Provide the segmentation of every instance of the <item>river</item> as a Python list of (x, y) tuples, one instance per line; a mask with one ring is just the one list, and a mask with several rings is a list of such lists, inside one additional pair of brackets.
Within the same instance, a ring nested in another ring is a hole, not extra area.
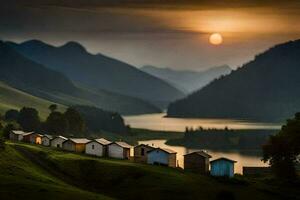
[(165, 118), (165, 113), (160, 113), (156, 114), (150, 114), (140, 115), (128, 116), (124, 116), (125, 122), (127, 124), (134, 128), (138, 128), (154, 130), (171, 131), (184, 131), (186, 127), (191, 127), (196, 128), (200, 127), (207, 128), (212, 128), (223, 129), (227, 127), (231, 129), (279, 129), (281, 125), (277, 124), (268, 123), (252, 122), (243, 120), (227, 119), (197, 119), (175, 118)]

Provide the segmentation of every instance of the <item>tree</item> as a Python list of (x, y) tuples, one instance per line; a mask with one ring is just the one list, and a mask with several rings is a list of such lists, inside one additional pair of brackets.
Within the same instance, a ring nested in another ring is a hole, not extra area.
[(20, 111), (18, 119), (18, 122), (25, 132), (26, 131), (37, 131), (40, 126), (41, 125), (39, 115), (37, 110), (33, 108), (23, 107)]
[(45, 123), (45, 127), (47, 132), (53, 134), (63, 134), (67, 132), (68, 128), (69, 127), (68, 122), (64, 115), (64, 114), (55, 111), (51, 113), (50, 114), (47, 119)]
[(12, 130), (16, 130), (20, 128), (18, 124), (14, 123), (10, 123), (6, 125), (3, 129), (3, 137), (7, 139), (9, 138), (9, 135)]
[(8, 110), (5, 114), (4, 119), (8, 121), (17, 121), (19, 116), (19, 111), (14, 109), (12, 109)]
[(49, 106), (48, 109), (52, 112), (56, 111), (58, 107), (56, 104), (53, 104)]
[(79, 133), (81, 133), (85, 131), (86, 125), (85, 127), (85, 122), (79, 112), (73, 108), (68, 108), (64, 114), (65, 117), (68, 122), (69, 126), (69, 132), (74, 134)]
[(263, 162), (269, 162), (273, 171), (278, 178), (288, 180), (293, 180), (297, 177), (296, 173), (295, 166), (297, 162), (297, 158), (300, 153), (300, 113), (297, 113), (294, 119), (288, 119), (286, 125), (283, 125), (279, 133), (273, 136), (271, 136), (267, 144), (263, 146)]

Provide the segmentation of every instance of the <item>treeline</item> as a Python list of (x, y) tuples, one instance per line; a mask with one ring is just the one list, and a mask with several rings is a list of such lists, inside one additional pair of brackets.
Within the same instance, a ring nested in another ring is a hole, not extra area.
[[(69, 135), (78, 136), (87, 135), (91, 132), (95, 133), (103, 131), (111, 132), (121, 134), (125, 134), (129, 131), (129, 127), (126, 126), (122, 117), (117, 113), (110, 112), (99, 109), (94, 107), (84, 106), (75, 106), (67, 108), (64, 112), (57, 111), (57, 105), (54, 104), (49, 106), (50, 113), (44, 122), (40, 119), (39, 112), (35, 108), (25, 107), (19, 110), (12, 109), (8, 110), (2, 118), (7, 124), (3, 129), (4, 135), (9, 134), (9, 131), (13, 129), (21, 129), (25, 131), (34, 131), (42, 133), (62, 135)], [(2, 126), (0, 123), (0, 128)]]
[(190, 148), (197, 148), (216, 149), (214, 150), (221, 149), (223, 150), (226, 149), (230, 150), (235, 149), (242, 149), (246, 150), (251, 149), (261, 149), (262, 145), (268, 141), (269, 136), (275, 134), (277, 130), (232, 130), (227, 128), (223, 129), (205, 129), (201, 127), (197, 129), (187, 128), (184, 134), (184, 138), (178, 139), (169, 140), (167, 144), (178, 145), (183, 145)]

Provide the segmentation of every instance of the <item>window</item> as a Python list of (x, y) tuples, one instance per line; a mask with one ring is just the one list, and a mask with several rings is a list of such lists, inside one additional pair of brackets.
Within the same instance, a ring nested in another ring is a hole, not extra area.
[(93, 150), (95, 148), (93, 144), (92, 147)]
[(144, 148), (141, 148), (141, 155), (144, 156), (145, 155)]

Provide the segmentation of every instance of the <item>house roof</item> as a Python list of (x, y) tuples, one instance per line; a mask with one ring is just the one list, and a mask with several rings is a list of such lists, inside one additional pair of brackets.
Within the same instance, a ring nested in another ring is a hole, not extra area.
[(46, 134), (42, 136), (45, 137), (46, 137), (50, 139), (50, 140), (54, 137), (51, 135)]
[(57, 138), (61, 138), (62, 139), (67, 140), (69, 139), (63, 136), (60, 135), (55, 137), (54, 136), (53, 140)]
[(11, 132), (17, 135), (23, 135), (24, 136), (29, 135), (35, 132), (25, 132), (21, 130), (12, 130)]
[(114, 142), (109, 145), (113, 144), (116, 144), (123, 148), (129, 148), (129, 150), (132, 146), (128, 144), (125, 142)]
[(148, 148), (155, 149), (155, 147), (145, 144), (140, 144), (136, 146), (133, 148), (137, 148), (143, 146), (144, 146)]
[(227, 158), (222, 157), (211, 161), (209, 162), (212, 163), (218, 161), (223, 160), (234, 163), (238, 162)]
[(85, 138), (70, 138), (69, 140), (77, 144), (85, 144), (89, 142), (90, 142), (90, 140)]
[(211, 156), (205, 152), (203, 151), (199, 151), (190, 153), (187, 154), (183, 156), (185, 156), (193, 154), (196, 154), (206, 158), (211, 158)]
[(152, 152), (153, 151), (158, 150), (163, 151), (169, 154), (176, 154), (178, 153), (170, 149), (164, 148), (154, 148), (154, 149), (149, 151), (148, 153)]
[(26, 136), (33, 134), (35, 132), (25, 132), (21, 135)]
[(94, 141), (89, 141), (91, 142), (95, 141), (96, 142), (103, 145), (107, 145), (113, 142), (110, 142), (112, 141), (107, 140), (104, 138), (101, 138), (97, 139), (92, 140)]

